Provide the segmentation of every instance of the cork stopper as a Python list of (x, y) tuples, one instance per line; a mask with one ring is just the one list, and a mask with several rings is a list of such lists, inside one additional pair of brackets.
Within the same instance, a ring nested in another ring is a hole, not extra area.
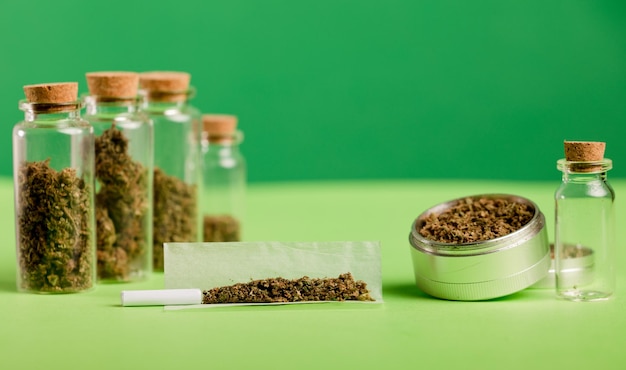
[(87, 82), (90, 94), (102, 98), (132, 98), (136, 97), (138, 88), (139, 74), (134, 72), (91, 72), (86, 74)]
[(63, 82), (61, 83), (53, 83), (29, 85), (23, 87), (26, 99), (30, 103), (42, 103), (47, 104), (68, 103), (75, 102), (78, 97), (78, 82)]
[(206, 114), (202, 116), (203, 128), (210, 136), (231, 136), (235, 132), (237, 125), (237, 117), (233, 115), (217, 114)]
[(606, 146), (604, 142), (568, 141), (564, 141), (565, 159), (568, 161), (584, 162), (599, 161), (603, 160), (604, 156), (605, 146)]
[(202, 134), (203, 140), (207, 140), (211, 143), (228, 144), (232, 143), (237, 140), (236, 130), (238, 121), (237, 116), (224, 114), (204, 114), (202, 117), (202, 124), (203, 130)]
[(152, 71), (139, 74), (139, 81), (141, 88), (149, 91), (164, 92), (185, 92), (189, 89), (190, 79), (190, 74), (185, 72), (165, 71)]

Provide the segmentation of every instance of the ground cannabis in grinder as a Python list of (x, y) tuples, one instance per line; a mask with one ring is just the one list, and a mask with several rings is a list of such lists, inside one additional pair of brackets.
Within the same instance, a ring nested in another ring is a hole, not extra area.
[(534, 214), (533, 208), (529, 205), (498, 198), (494, 199), (485, 197), (474, 199), (469, 197), (459, 201), (452, 207), (438, 214), (429, 214), (419, 232), (424, 237), (438, 242), (460, 244), (493, 239), (508, 234), (521, 228), (531, 220)]
[(93, 285), (91, 239), (90, 197), (91, 187), (76, 175), (76, 171), (70, 167), (58, 171), (49, 167), (49, 160), (34, 162), (25, 162), (19, 169), (17, 182), (19, 188), (18, 195), (17, 223), (19, 235), (19, 243), (18, 250), (20, 275), (23, 289), (44, 292), (72, 292), (87, 289)]
[(96, 178), (101, 186), (96, 197), (97, 245), (98, 276), (102, 279), (121, 280), (128, 280), (134, 266), (141, 269), (142, 261), (150, 246), (146, 244), (146, 219), (149, 215), (148, 173), (146, 168), (140, 163), (134, 161), (128, 153), (128, 139), (114, 125), (102, 133), (95, 141), (95, 160)]

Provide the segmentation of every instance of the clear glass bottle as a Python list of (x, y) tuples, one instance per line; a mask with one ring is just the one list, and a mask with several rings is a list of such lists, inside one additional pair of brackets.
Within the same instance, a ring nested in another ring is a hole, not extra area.
[(194, 93), (190, 85), (190, 74), (183, 72), (146, 72), (140, 74), (140, 87), (145, 98), (142, 108), (150, 117), (154, 125), (154, 156), (153, 219), (153, 268), (157, 271), (163, 271), (163, 242), (197, 242), (202, 240), (201, 220), (199, 207), (201, 190), (200, 124), (201, 116), (198, 110), (188, 103)]
[(25, 112), (25, 120), (17, 123), (13, 130), (13, 155), (17, 260), (17, 290), (41, 293), (64, 293), (85, 291), (93, 288), (96, 276), (95, 253), (94, 193), (94, 138), (93, 129), (87, 121), (81, 118), (82, 103), (77, 99), (78, 83), (71, 82), (24, 86), (26, 100), (20, 101), (19, 108)]
[(615, 247), (614, 192), (607, 180), (607, 173), (612, 167), (612, 161), (608, 159), (589, 161), (570, 161), (562, 159), (557, 162), (557, 168), (562, 171), (562, 183), (555, 195), (556, 205), (555, 256), (556, 290), (558, 298), (576, 301), (591, 301), (608, 299), (613, 293), (615, 288), (615, 273), (614, 269)]
[(203, 180), (202, 208), (203, 214), (203, 242), (225, 242), (241, 240), (241, 227), (245, 211), (246, 171), (246, 164), (244, 158), (239, 149), (243, 136), (242, 132), (237, 130), (237, 117), (232, 115), (222, 115), (206, 114), (202, 117), (203, 127), (202, 138)]
[(95, 72), (86, 74), (90, 95), (85, 97), (86, 111), (85, 117), (94, 128), (95, 138), (95, 164), (96, 186), (95, 206), (96, 210), (97, 267), (99, 282), (125, 282), (142, 280), (148, 277), (152, 270), (152, 208), (153, 154), (153, 131), (152, 122), (145, 113), (138, 111), (138, 74), (133, 72)]

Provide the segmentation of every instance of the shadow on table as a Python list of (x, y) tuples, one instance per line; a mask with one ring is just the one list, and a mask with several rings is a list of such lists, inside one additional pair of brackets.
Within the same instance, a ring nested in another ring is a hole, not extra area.
[[(422, 299), (448, 301), (444, 299), (433, 297), (421, 291), (414, 283), (406, 282), (407, 283), (392, 283), (384, 284), (383, 289), (383, 298), (388, 299), (392, 297), (410, 298), (415, 299), (415, 298)], [(508, 295), (485, 300), (471, 301), (461, 301), (449, 300), (451, 302), (500, 302), (523, 301), (527, 301), (539, 299), (545, 299), (547, 295), (549, 297), (553, 294), (551, 290), (541, 289), (528, 289)]]
[(388, 298), (392, 296), (407, 298), (417, 298), (432, 299), (432, 297), (418, 289), (414, 283), (408, 282), (403, 282), (401, 283), (389, 283), (383, 285), (383, 298)]

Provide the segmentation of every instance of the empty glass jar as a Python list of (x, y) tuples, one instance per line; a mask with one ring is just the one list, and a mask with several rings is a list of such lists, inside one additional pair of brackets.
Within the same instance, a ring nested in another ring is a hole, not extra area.
[(601, 144), (602, 153), (592, 157), (585, 156), (562, 159), (557, 162), (557, 168), (562, 171), (562, 183), (555, 194), (556, 208), (555, 253), (556, 292), (558, 297), (575, 301), (591, 301), (608, 299), (613, 293), (615, 288), (614, 260), (615, 256), (615, 225), (614, 204), (615, 194), (607, 179), (607, 173), (612, 167), (612, 160), (603, 158), (604, 143), (574, 142), (579, 149)]

